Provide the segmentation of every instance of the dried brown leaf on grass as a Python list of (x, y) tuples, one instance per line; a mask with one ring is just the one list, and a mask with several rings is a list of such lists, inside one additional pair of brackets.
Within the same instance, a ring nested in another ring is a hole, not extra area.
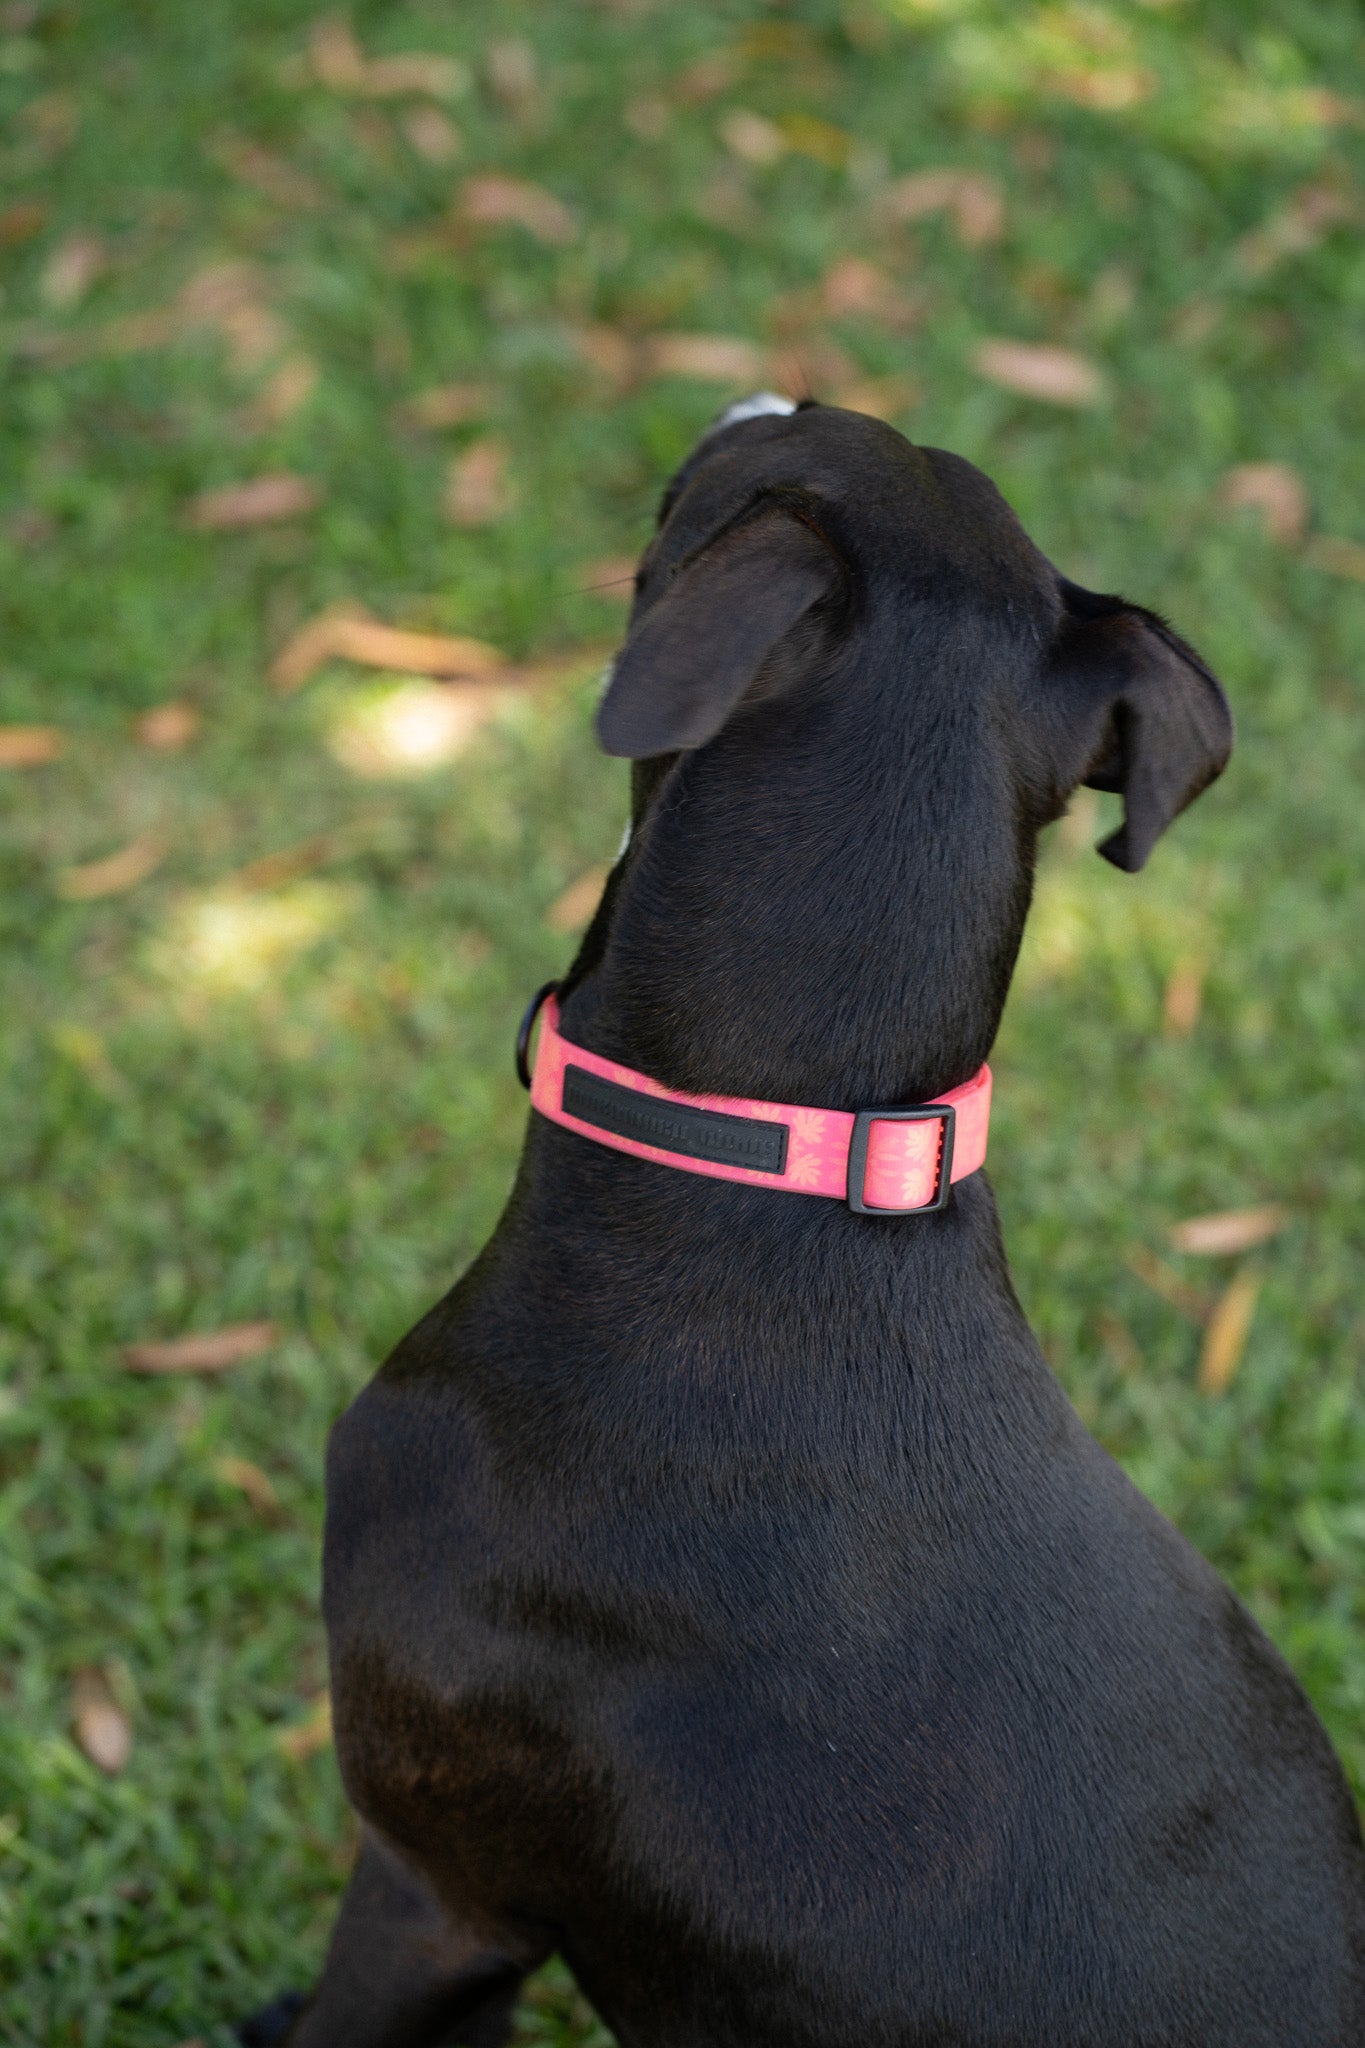
[(673, 79), (673, 94), (682, 104), (695, 105), (703, 103), (729, 88), (735, 81), (738, 69), (737, 59), (731, 51), (718, 50), (704, 53), (685, 66)]
[(109, 255), (105, 244), (99, 237), (89, 232), (77, 231), (67, 236), (49, 256), (43, 268), (39, 288), (44, 303), (56, 311), (68, 311), (80, 303), (95, 282), (109, 266)]
[(320, 375), (317, 365), (305, 355), (296, 353), (289, 356), (277, 367), (264, 386), (243, 410), (240, 416), (242, 427), (249, 433), (264, 433), (292, 416), (306, 403), (318, 386)]
[(825, 273), (820, 286), (820, 295), (825, 313), (831, 318), (854, 317), (881, 317), (897, 309), (901, 303), (895, 288), (886, 273), (868, 260), (854, 255), (847, 255), (836, 260)]
[(81, 124), (81, 106), (74, 92), (58, 90), (42, 93), (27, 102), (20, 111), (19, 119), (23, 126), (49, 156), (55, 156), (70, 147), (79, 132)]
[(49, 208), (45, 200), (25, 199), (12, 202), (0, 210), (0, 248), (19, 246), (40, 234), (47, 222)]
[(372, 58), (366, 68), (363, 89), (369, 95), (379, 97), (418, 95), (447, 100), (458, 98), (468, 90), (471, 78), (467, 67), (457, 59), (443, 54), (413, 51)]
[(27, 549), (34, 549), (49, 545), (55, 540), (60, 529), (58, 523), (51, 514), (37, 507), (23, 506), (13, 513), (4, 521), (1, 530), (14, 545)]
[(134, 729), (136, 737), (141, 744), (155, 751), (168, 752), (179, 751), (192, 742), (200, 729), (201, 715), (195, 706), (183, 700), (172, 700), (147, 710), (136, 719)]
[(998, 241), (1005, 231), (1005, 193), (997, 180), (985, 173), (943, 166), (910, 174), (893, 182), (882, 196), (880, 207), (884, 217), (894, 222), (910, 223), (944, 211), (951, 215), (957, 236), (965, 247), (979, 247)]
[(399, 419), (404, 424), (432, 430), (456, 426), (486, 415), (496, 402), (496, 391), (492, 385), (474, 382), (455, 382), (432, 387), (413, 395), (399, 409)]
[(333, 655), (362, 665), (433, 677), (461, 678), (482, 677), (505, 667), (507, 658), (491, 644), (469, 637), (418, 632), (359, 617), (340, 617), (333, 631)]
[(71, 1719), (77, 1745), (90, 1762), (107, 1775), (119, 1775), (126, 1767), (132, 1755), (133, 1735), (129, 1719), (116, 1699), (106, 1674), (97, 1667), (84, 1667), (73, 1673), (71, 1691)]
[(467, 637), (416, 632), (383, 624), (357, 605), (344, 603), (328, 608), (297, 631), (274, 658), (268, 673), (273, 688), (286, 694), (302, 686), (325, 662), (341, 658), (361, 665), (405, 673), (439, 677), (479, 677), (504, 668), (506, 658), (490, 644)]
[(920, 402), (922, 392), (920, 386), (909, 376), (891, 375), (885, 377), (860, 379), (837, 390), (831, 402), (845, 409), (866, 414), (893, 424)]
[(1024, 265), (1017, 274), (1017, 288), (1021, 297), (1049, 312), (1071, 312), (1077, 305), (1077, 291), (1072, 279), (1064, 269), (1055, 263), (1040, 261)]
[(347, 841), (342, 834), (320, 834), (246, 863), (223, 878), (223, 889), (250, 892), (272, 889), (311, 873), (349, 851)]
[(1163, 996), (1163, 1029), (1166, 1037), (1187, 1039), (1195, 1030), (1201, 1010), (1206, 967), (1202, 959), (1187, 957), (1176, 962), (1167, 979)]
[(1324, 535), (1315, 535), (1309, 539), (1304, 548), (1304, 559), (1311, 566), (1354, 581), (1365, 582), (1365, 545), (1347, 538)]
[[(129, 318), (128, 346), (154, 346), (206, 328), (217, 330), (226, 345), (233, 368), (241, 373), (258, 369), (286, 344), (287, 330), (268, 302), (266, 285), (261, 273), (251, 264), (232, 260), (209, 265), (189, 279), (170, 307)], [(134, 331), (139, 320), (149, 323), (141, 339)], [(110, 332), (117, 332), (120, 323), (113, 323)]]
[(1141, 1350), (1128, 1327), (1118, 1316), (1110, 1311), (1103, 1311), (1099, 1318), (1099, 1326), (1106, 1348), (1119, 1371), (1127, 1377), (1138, 1377), (1144, 1372), (1145, 1364)]
[(44, 725), (0, 725), (0, 768), (24, 768), (46, 764), (58, 759), (65, 749), (65, 735), (58, 727)]
[(55, 884), (56, 893), (67, 901), (87, 901), (100, 899), (125, 892), (150, 876), (166, 857), (169, 842), (157, 835), (147, 834), (137, 837), (115, 852), (98, 860), (69, 867), (59, 872)]
[(624, 386), (630, 383), (638, 373), (639, 357), (637, 345), (633, 338), (604, 323), (590, 323), (570, 330), (569, 339), (582, 361), (613, 384)]
[(774, 389), (799, 398), (818, 395), (851, 385), (857, 378), (857, 366), (846, 352), (827, 335), (809, 333), (774, 348), (768, 359), (767, 373)]
[(226, 135), (217, 139), (209, 148), (210, 159), (231, 176), (286, 210), (312, 210), (324, 204), (327, 196), (319, 182), (275, 152), (248, 138), (235, 135)]
[(473, 527), (491, 523), (505, 515), (512, 507), (514, 495), (508, 475), (510, 452), (506, 444), (497, 436), (485, 436), (473, 443), (450, 463), (443, 499), (445, 517), (456, 526)]
[(123, 1347), (121, 1355), (125, 1368), (137, 1374), (209, 1373), (225, 1370), (274, 1348), (280, 1339), (276, 1324), (266, 1320), (225, 1326), (215, 1331), (193, 1333), (168, 1341), (138, 1343)]
[(787, 141), (778, 125), (762, 115), (744, 108), (731, 108), (718, 121), (718, 132), (725, 147), (740, 160), (759, 168), (767, 168), (778, 162), (787, 151)]
[(301, 687), (326, 662), (336, 657), (343, 629), (355, 624), (376, 623), (363, 608), (351, 602), (343, 601), (326, 608), (295, 631), (275, 656), (267, 672), (272, 687), (284, 695)]
[(1285, 464), (1276, 462), (1253, 462), (1234, 466), (1224, 476), (1220, 489), (1220, 502), (1229, 509), (1251, 509), (1260, 512), (1269, 537), (1282, 545), (1292, 545), (1301, 540), (1308, 524), (1310, 506), (1307, 488), (1296, 470)]
[(238, 483), (205, 491), (190, 501), (186, 514), (187, 524), (200, 531), (231, 531), (300, 517), (315, 509), (321, 499), (321, 489), (314, 480), (289, 472), (274, 472)]
[(567, 887), (545, 912), (545, 922), (552, 931), (563, 934), (577, 932), (586, 926), (596, 909), (610, 871), (610, 863), (601, 863), (593, 866)]
[(464, 143), (459, 131), (441, 109), (427, 104), (419, 104), (409, 109), (403, 116), (401, 126), (409, 144), (424, 161), (439, 166), (449, 164), (461, 154)]
[(1043, 402), (1070, 407), (1087, 407), (1097, 403), (1104, 393), (1104, 381), (1101, 371), (1088, 357), (1058, 346), (1003, 339), (983, 340), (973, 353), (972, 364), (978, 374), (1001, 387)]
[(496, 99), (515, 119), (523, 124), (534, 119), (540, 110), (542, 95), (537, 59), (533, 47), (523, 36), (496, 38), (487, 48), (486, 65), (489, 85)]
[(1159, 81), (1156, 73), (1147, 66), (1111, 62), (1095, 65), (1065, 66), (1048, 71), (1042, 81), (1048, 89), (1078, 105), (1100, 112), (1116, 113), (1126, 111), (1151, 97), (1157, 89)]
[(500, 173), (487, 173), (464, 180), (460, 197), (460, 211), (465, 219), (478, 226), (519, 225), (548, 246), (561, 246), (573, 241), (577, 230), (572, 213), (555, 196), (539, 185)]
[(71, 362), (96, 354), (134, 354), (145, 348), (160, 348), (209, 328), (218, 328), (237, 372), (258, 369), (284, 341), (284, 327), (264, 297), (264, 284), (254, 265), (234, 261), (211, 264), (190, 278), (168, 305), (154, 305), (141, 313), (126, 313), (90, 333), (64, 337), (44, 352), (54, 361)]
[(188, 320), (209, 324), (231, 323), (242, 311), (253, 312), (260, 308), (265, 294), (265, 279), (254, 264), (234, 258), (207, 264), (187, 280), (174, 301), (175, 309)]
[(1231, 1383), (1244, 1354), (1261, 1285), (1261, 1276), (1250, 1269), (1243, 1269), (1234, 1276), (1219, 1299), (1208, 1321), (1198, 1366), (1198, 1384), (1201, 1391), (1211, 1395), (1222, 1394)]
[(223, 1454), (213, 1461), (213, 1473), (221, 1482), (240, 1491), (263, 1519), (278, 1520), (281, 1512), (278, 1495), (268, 1474), (257, 1464), (235, 1455)]
[[(870, 320), (884, 328), (903, 333), (914, 330), (923, 320), (927, 302), (923, 294), (905, 294), (898, 290), (884, 271), (863, 257), (849, 255), (836, 259), (815, 288), (783, 293), (768, 306), (768, 331), (817, 359), (829, 358), (838, 348), (827, 336), (812, 331), (812, 324), (823, 318), (834, 320)], [(853, 382), (859, 372), (845, 359), (844, 382)], [(826, 379), (835, 372), (823, 369)]]
[(1332, 227), (1361, 218), (1362, 206), (1359, 196), (1327, 183), (1309, 183), (1299, 189), (1289, 201), (1238, 242), (1234, 253), (1240, 268), (1249, 277), (1262, 278), (1288, 256), (1305, 253), (1316, 247)]
[(1289, 1211), (1282, 1204), (1264, 1204), (1246, 1208), (1210, 1214), (1188, 1219), (1172, 1227), (1170, 1235), (1174, 1249), (1187, 1254), (1222, 1256), (1237, 1254), (1266, 1242), (1281, 1232), (1289, 1221)]
[(441, 53), (408, 52), (368, 59), (345, 17), (330, 14), (315, 21), (309, 33), (309, 58), (314, 78), (332, 91), (380, 97), (420, 94), (438, 98), (455, 98), (467, 91), (471, 82), (468, 68), (459, 60)]
[(320, 84), (337, 91), (363, 91), (366, 66), (365, 55), (348, 21), (341, 15), (329, 15), (316, 19), (309, 32), (308, 51), (313, 73)]
[(759, 344), (745, 337), (700, 333), (659, 333), (645, 339), (640, 346), (640, 361), (646, 375), (674, 375), (724, 383), (760, 382), (768, 370), (768, 352)]
[(1209, 1297), (1200, 1289), (1190, 1284), (1145, 1246), (1137, 1245), (1130, 1249), (1125, 1262), (1133, 1273), (1180, 1314), (1198, 1326), (1202, 1326), (1208, 1318), (1212, 1304)]
[(242, 372), (258, 369), (285, 344), (288, 332), (267, 301), (264, 279), (255, 266), (236, 260), (213, 263), (191, 277), (170, 303), (117, 317), (89, 333), (58, 337), (42, 350), (45, 359), (63, 363), (98, 355), (120, 355), (163, 347), (204, 330), (217, 330), (226, 345), (233, 368)]
[(331, 1746), (333, 1735), (330, 1693), (325, 1690), (316, 1696), (303, 1719), (278, 1733), (276, 1743), (281, 1752), (293, 1762), (302, 1762)]

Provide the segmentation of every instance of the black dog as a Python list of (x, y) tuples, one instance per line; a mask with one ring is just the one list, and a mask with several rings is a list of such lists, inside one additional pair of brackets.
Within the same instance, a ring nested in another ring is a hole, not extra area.
[[(874, 1220), (834, 1201), (752, 1188), (621, 1155), (533, 1114), (514, 1195), (490, 1245), (342, 1419), (331, 1440), (325, 1574), (339, 1758), (367, 1834), (318, 1990), (246, 2031), (306, 2048), (502, 2043), (523, 1974), (558, 1949), (625, 2048), (1355, 2048), (1365, 2041), (1365, 1855), (1345, 1779), (1293, 1676), (1230, 1592), (1086, 1434), (1054, 1381), (1013, 1295), (986, 1177), (963, 1178), (938, 1212)], [(1059, 577), (980, 472), (854, 413), (744, 408), (702, 443), (669, 489), (599, 725), (607, 750), (634, 758), (633, 831), (560, 997), (565, 1038), (676, 1089), (842, 1109), (925, 1102), (973, 1076), (994, 1040), (1028, 905), (1036, 837), (1079, 783), (1124, 792), (1126, 821), (1100, 851), (1136, 870), (1165, 826), (1225, 765), (1232, 722), (1215, 678), (1156, 616)]]

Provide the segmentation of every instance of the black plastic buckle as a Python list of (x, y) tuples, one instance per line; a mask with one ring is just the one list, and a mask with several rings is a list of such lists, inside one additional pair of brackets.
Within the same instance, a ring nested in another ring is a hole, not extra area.
[[(912, 1107), (888, 1107), (867, 1109), (856, 1112), (849, 1150), (847, 1192), (848, 1207), (855, 1213), (875, 1217), (895, 1217), (926, 1214), (943, 1209), (948, 1198), (955, 1137), (955, 1106), (951, 1104), (932, 1104)], [(904, 1208), (890, 1208), (868, 1204), (863, 1197), (871, 1126), (875, 1122), (917, 1122), (941, 1119), (943, 1127), (938, 1173), (933, 1199), (923, 1204)]]
[(517, 1076), (524, 1088), (530, 1090), (532, 1077), (529, 1062), (529, 1050), (531, 1037), (537, 1017), (546, 1000), (559, 989), (560, 983), (552, 980), (541, 986), (532, 998), (522, 1017), (517, 1034), (515, 1060)]

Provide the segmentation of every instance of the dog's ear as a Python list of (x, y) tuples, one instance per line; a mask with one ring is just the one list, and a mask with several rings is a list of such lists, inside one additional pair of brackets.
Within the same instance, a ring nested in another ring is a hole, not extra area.
[(835, 588), (840, 566), (828, 545), (791, 511), (771, 505), (727, 531), (680, 567), (670, 584), (632, 630), (615, 666), (597, 717), (597, 731), (606, 753), (636, 759), (699, 747), (718, 732), (773, 647), (811, 606)]
[(1139, 871), (1165, 827), (1224, 770), (1233, 745), (1233, 716), (1220, 684), (1198, 655), (1154, 614), (1113, 598), (1102, 598), (1064, 584), (1067, 613), (1055, 647), (1049, 681), (1064, 722), (1060, 750), (1065, 788), (1084, 785), (1124, 795), (1124, 823), (1097, 847), (1098, 852), (1125, 872)]

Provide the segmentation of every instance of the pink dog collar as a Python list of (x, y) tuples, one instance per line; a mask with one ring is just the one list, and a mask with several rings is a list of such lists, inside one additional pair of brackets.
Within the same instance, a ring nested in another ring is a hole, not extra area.
[[(980, 1168), (986, 1156), (991, 1090), (991, 1072), (985, 1064), (969, 1082), (929, 1103), (912, 1107), (889, 1106), (849, 1112), (669, 1090), (646, 1076), (566, 1041), (560, 1034), (556, 984), (547, 984), (529, 1005), (518, 1039), (517, 1069), (536, 1109), (547, 1118), (604, 1146), (696, 1174), (765, 1188), (844, 1199), (856, 1213), (878, 1216), (924, 1213), (944, 1207), (950, 1185)], [(533, 1072), (528, 1069), (527, 1052), (536, 1018), (543, 1013)]]

